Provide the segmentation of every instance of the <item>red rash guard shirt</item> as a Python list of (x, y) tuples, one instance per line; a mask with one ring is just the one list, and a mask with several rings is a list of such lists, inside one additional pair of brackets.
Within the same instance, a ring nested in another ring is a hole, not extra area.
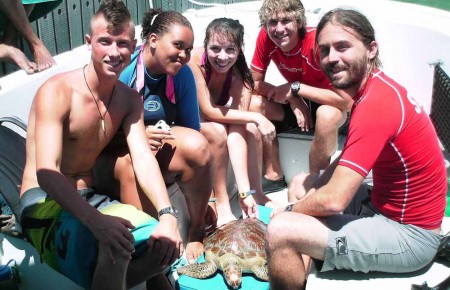
[(371, 194), (372, 203), (382, 214), (389, 218), (404, 224), (411, 224), (426, 229), (435, 229), (440, 227), (443, 217), (446, 204), (447, 179), (443, 156), (438, 143), (436, 133), (429, 117), (423, 109), (414, 99), (409, 96), (406, 90), (379, 70), (375, 70), (368, 80), (366, 86), (360, 94), (354, 98), (355, 102), (351, 112), (348, 137), (343, 150), (339, 165), (348, 167), (365, 177), (371, 169), (373, 173), (373, 190)]
[(319, 88), (327, 89), (331, 89), (332, 87), (330, 82), (320, 68), (316, 60), (320, 59), (314, 50), (315, 44), (316, 28), (308, 28), (304, 38), (298, 42), (297, 46), (289, 52), (285, 53), (278, 47), (277, 47), (269, 37), (265, 29), (261, 28), (256, 42), (256, 46), (251, 65), (251, 69), (260, 73), (265, 74), (271, 60), (275, 64), (282, 76), (289, 82), (299, 81), (307, 85)]

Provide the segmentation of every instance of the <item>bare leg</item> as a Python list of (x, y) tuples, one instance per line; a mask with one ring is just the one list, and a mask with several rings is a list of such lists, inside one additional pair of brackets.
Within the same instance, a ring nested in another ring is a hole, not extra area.
[(202, 122), (202, 132), (210, 144), (211, 152), (213, 156), (213, 169), (214, 173), (213, 180), (213, 194), (216, 199), (215, 206), (217, 213), (217, 225), (218, 227), (231, 221), (236, 219), (232, 212), (229, 201), (229, 198), (227, 190), (227, 182), (226, 184), (229, 159), (227, 141), (227, 129), (225, 125), (213, 122)]
[(159, 264), (156, 258), (158, 256), (154, 253), (148, 252), (138, 258), (131, 260), (128, 267), (126, 283), (128, 289), (135, 286), (140, 284), (145, 281), (147, 281), (147, 289), (155, 289), (168, 290), (172, 288), (166, 277), (163, 272), (163, 268)]
[(227, 143), (228, 143), (228, 149), (232, 166), (239, 192), (245, 192), (251, 190), (250, 185), (248, 171), (248, 148), (246, 140), (246, 135), (245, 126), (240, 124), (229, 124), (229, 131)]
[[(21, 36), (19, 32), (16, 28), (15, 24), (10, 21), (7, 21), (5, 29), (3, 33), (4, 40), (5, 44), (13, 46), (17, 48), (19, 48), (19, 37)], [(29, 4), (27, 5), (21, 5), (24, 9), (26, 17), (28, 18), (34, 8), (35, 4)]]
[(254, 198), (257, 204), (263, 205), (274, 208), (278, 206), (278, 204), (272, 201), (266, 196), (264, 195), (261, 182), (262, 160), (262, 140), (260, 132), (254, 124), (247, 124), (247, 135), (246, 133), (248, 148), (248, 174), (251, 188), (255, 190)]
[[(190, 260), (195, 260), (202, 255), (204, 249), (202, 244), (205, 232), (205, 215), (208, 201), (212, 188), (212, 158), (207, 140), (197, 131), (182, 127), (174, 127), (172, 130), (176, 139), (166, 140), (164, 144), (156, 154), (165, 182), (170, 183), (177, 182), (185, 197), (190, 217), (190, 223), (186, 248), (186, 257)], [(107, 172), (109, 167), (114, 167), (113, 179), (119, 184), (113, 184), (114, 189), (109, 191), (119, 195), (122, 202), (133, 205), (156, 218), (157, 214), (154, 206), (137, 184), (132, 166), (131, 160), (126, 147), (118, 148), (112, 148), (101, 157), (102, 163), (96, 166), (104, 166), (103, 171)], [(116, 158), (115, 162), (107, 161)], [(98, 176), (98, 180), (105, 179)]]
[[(20, 1), (16, 0), (12, 1), (0, 1), (0, 9), (5, 15), (14, 27), (16, 31), (22, 35), (27, 42), (34, 56), (34, 62), (37, 66), (37, 71), (41, 71), (47, 69), (56, 64), (56, 63), (50, 53), (45, 46), (32, 29), (31, 25), (28, 20), (27, 13), (24, 7)], [(5, 34), (5, 38), (10, 42), (13, 41)], [(5, 31), (12, 31), (10, 27)]]
[(166, 290), (173, 290), (173, 288), (170, 283), (164, 272), (153, 277), (146, 282), (146, 289), (151, 290), (151, 289)]
[[(268, 267), (270, 275), (269, 282), (270, 280), (271, 289), (275, 290), (277, 289), (290, 290), (305, 289), (306, 279), (306, 273), (305, 266), (302, 259), (295, 250), (286, 247), (275, 250), (271, 255), (269, 260)], [(290, 270), (295, 268), (295, 271)], [(287, 277), (287, 274), (292, 275)], [(286, 267), (287, 264), (290, 267)], [(287, 278), (290, 277), (291, 279)]]
[(346, 114), (336, 108), (326, 105), (322, 105), (317, 109), (316, 118), (315, 132), (309, 155), (309, 162), (310, 172), (313, 174), (318, 174), (320, 170), (324, 170), (330, 163), (331, 156), (333, 155), (336, 150), (337, 146), (338, 128), (345, 122)]
[(35, 63), (29, 60), (23, 52), (15, 47), (3, 44), (0, 44), (0, 60), (3, 60), (12, 63), (16, 65), (22, 69), (28, 74), (32, 74), (36, 71), (37, 67)]
[(130, 260), (123, 256), (119, 255), (115, 255), (116, 263), (114, 264), (112, 263), (110, 258), (104, 245), (99, 244), (98, 251), (98, 256), (97, 265), (94, 274), (92, 284), (92, 289), (95, 290), (103, 289), (108, 290), (121, 290), (126, 289), (126, 275), (128, 267)]
[(271, 289), (304, 289), (307, 276), (307, 269), (301, 255), (306, 254), (323, 261), (328, 238), (328, 229), (321, 221), (316, 218), (296, 213), (281, 213), (274, 217), (268, 227), (266, 236), (267, 240), (266, 248), (268, 255), (269, 280), (271, 285)]
[(265, 168), (265, 177), (270, 180), (279, 180), (283, 178), (283, 172), (281, 166), (279, 155), (279, 144), (278, 139), (276, 136), (271, 143), (263, 142), (263, 148), (264, 152), (263, 156)]
[[(267, 179), (272, 180), (279, 180), (283, 178), (283, 172), (281, 166), (279, 155), (279, 148), (278, 139), (276, 138), (270, 143), (263, 142), (263, 161), (265, 173), (264, 175)], [(281, 105), (271, 101), (269, 101), (264, 97), (257, 95), (253, 95), (251, 100), (250, 109), (251, 111), (258, 112), (266, 116), (269, 120), (276, 121), (280, 121), (284, 119), (284, 113), (283, 109)]]
[(201, 133), (194, 130), (182, 127), (175, 127), (171, 129), (177, 138), (169, 142), (177, 142), (171, 146), (175, 149), (175, 155), (171, 158), (170, 163), (167, 163), (168, 159), (158, 158), (164, 173), (165, 166), (162, 164), (168, 164), (168, 173), (174, 176), (182, 191), (185, 197), (190, 217), (189, 235), (186, 247), (186, 257), (191, 264), (202, 255), (204, 250), (203, 244), (203, 240), (205, 233), (205, 216), (209, 198), (213, 185), (213, 173), (212, 168), (213, 164), (213, 160), (208, 142)]
[[(250, 185), (248, 167), (248, 150), (246, 126), (242, 124), (229, 124), (229, 132), (227, 141), (230, 159), (239, 192), (246, 192), (252, 189)], [(253, 196), (244, 200), (239, 198), (239, 202), (242, 210), (243, 217), (259, 217), (259, 210), (256, 206), (255, 196)]]

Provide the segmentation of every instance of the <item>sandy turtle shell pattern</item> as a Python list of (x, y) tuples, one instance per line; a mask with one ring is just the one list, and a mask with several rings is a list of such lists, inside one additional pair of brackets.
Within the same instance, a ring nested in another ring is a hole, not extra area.
[(234, 289), (238, 289), (242, 280), (242, 273), (252, 273), (261, 280), (268, 281), (268, 272), (266, 263), (265, 242), (265, 234), (267, 226), (262, 222), (255, 218), (249, 218), (247, 219), (239, 219), (226, 224), (217, 229), (213, 234), (204, 239), (205, 253), (205, 262), (181, 267), (177, 270), (178, 274), (183, 274), (191, 277), (203, 279), (213, 275), (218, 269), (223, 271), (225, 279), (227, 284)]

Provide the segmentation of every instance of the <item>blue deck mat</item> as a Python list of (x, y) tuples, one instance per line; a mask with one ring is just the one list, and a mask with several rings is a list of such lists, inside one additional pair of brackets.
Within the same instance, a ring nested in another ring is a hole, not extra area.
[[(177, 281), (177, 289), (182, 290), (224, 290), (233, 289), (228, 287), (222, 275), (222, 271), (218, 271), (212, 276), (206, 279), (198, 279), (182, 275), (180, 277)], [(242, 283), (239, 289), (244, 290), (255, 290), (270, 289), (268, 282), (262, 281), (258, 279), (252, 274), (243, 274)], [(269, 222), (272, 209), (262, 206), (258, 206), (259, 212), (259, 219), (267, 224)], [(198, 262), (204, 262), (204, 256), (199, 258)]]

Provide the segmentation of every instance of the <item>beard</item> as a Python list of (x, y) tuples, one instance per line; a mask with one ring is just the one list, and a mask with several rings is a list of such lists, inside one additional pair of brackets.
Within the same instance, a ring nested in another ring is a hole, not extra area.
[[(335, 88), (344, 90), (359, 86), (364, 79), (367, 74), (368, 63), (366, 58), (363, 58), (346, 65), (335, 63), (327, 65), (325, 69), (325, 73), (332, 84)], [(337, 69), (339, 72), (337, 73), (333, 72)]]

